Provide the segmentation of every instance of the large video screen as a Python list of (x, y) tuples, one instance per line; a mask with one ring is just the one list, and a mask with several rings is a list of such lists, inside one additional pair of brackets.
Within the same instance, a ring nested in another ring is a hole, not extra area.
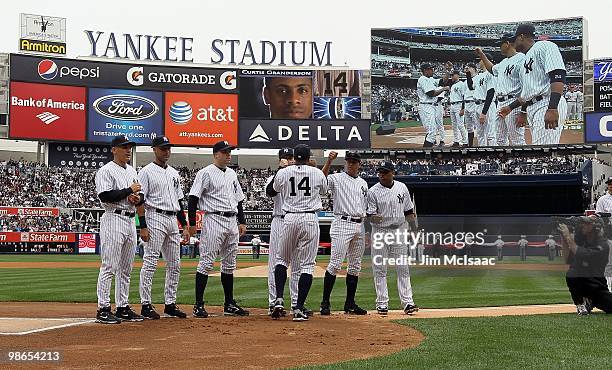
[(242, 70), (239, 75), (241, 86), (239, 102), (239, 146), (249, 148), (273, 148), (290, 147), (300, 143), (307, 143), (313, 148), (323, 149), (336, 148), (370, 148), (369, 120), (362, 112), (363, 88), (363, 71), (338, 69), (339, 70)]
[(583, 104), (583, 61), (584, 23), (582, 17), (540, 21), (416, 28), (371, 29), (371, 74), (372, 78), (371, 139), (373, 148), (410, 148), (515, 146), (584, 143)]

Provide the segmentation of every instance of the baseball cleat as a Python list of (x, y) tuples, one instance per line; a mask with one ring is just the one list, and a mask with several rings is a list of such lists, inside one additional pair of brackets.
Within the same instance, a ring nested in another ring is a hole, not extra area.
[(589, 298), (584, 298), (584, 304), (587, 311), (590, 314), (593, 309), (593, 303), (591, 299)]
[(293, 312), (293, 321), (308, 321), (309, 319), (309, 317), (300, 309), (294, 309)]
[(579, 304), (581, 305), (576, 305), (577, 310), (577, 314), (580, 316), (584, 316), (589, 315), (589, 312), (585, 304)]
[(367, 315), (367, 311), (364, 309), (358, 306), (358, 305), (354, 303), (351, 305), (345, 305), (344, 307), (344, 311), (346, 314), (359, 315)]
[(208, 313), (205, 309), (203, 305), (194, 305), (193, 310), (193, 317), (198, 318), (206, 318), (208, 317)]
[(160, 319), (160, 315), (155, 311), (153, 306), (150, 304), (143, 304), (141, 310), (141, 315), (146, 319), (153, 320)]
[(302, 309), (302, 311), (306, 316), (311, 317), (313, 316), (313, 311), (308, 308), (304, 306)]
[(138, 322), (144, 321), (144, 317), (138, 314), (131, 309), (129, 305), (128, 306), (122, 307), (117, 307), (117, 309), (115, 315), (117, 318), (123, 321)]
[(409, 315), (410, 315), (414, 313), (418, 312), (419, 308), (415, 305), (413, 304), (409, 304), (405, 306), (404, 312)]
[(320, 310), (320, 314), (324, 316), (326, 316), (331, 315), (331, 311), (330, 304), (331, 303), (323, 301), (325, 302), (321, 302)]
[(187, 314), (180, 310), (176, 304), (172, 303), (174, 304), (169, 304), (165, 305), (164, 314), (169, 317), (186, 318)]
[(383, 306), (380, 306), (376, 308), (376, 309), (379, 315), (386, 316), (388, 313), (388, 308)]
[(283, 316), (283, 312), (285, 311), (284, 306), (284, 302), (282, 298), (277, 298), (274, 305), (270, 316), (274, 319), (277, 319)]
[(232, 301), (224, 305), (224, 315), (229, 316), (247, 316), (249, 315), (249, 311), (244, 309), (238, 305), (235, 301)]
[(110, 307), (106, 307), (98, 309), (96, 316), (96, 321), (97, 323), (108, 324), (120, 324), (121, 320), (116, 317), (112, 314), (111, 309)]

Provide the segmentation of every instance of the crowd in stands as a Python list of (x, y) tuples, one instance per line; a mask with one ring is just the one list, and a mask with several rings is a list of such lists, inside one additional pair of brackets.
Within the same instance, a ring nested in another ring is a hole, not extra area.
[[(0, 163), (0, 184), (3, 190), (0, 194), (0, 206), (29, 207), (57, 207), (62, 211), (59, 217), (21, 217), (4, 215), (0, 217), (0, 231), (47, 231), (60, 232), (64, 231), (85, 232), (95, 230), (95, 226), (82, 224), (74, 220), (67, 208), (100, 208), (100, 204), (95, 194), (94, 182), (95, 170), (85, 170), (62, 167), (49, 167), (36, 163), (10, 161)], [(401, 176), (420, 175), (482, 175), (505, 174), (551, 174), (575, 172), (587, 158), (573, 155), (558, 157), (537, 157), (503, 158), (488, 156), (477, 159), (469, 158), (402, 160), (396, 162), (397, 174)], [(245, 210), (272, 210), (272, 201), (265, 196), (265, 183), (268, 177), (274, 174), (274, 169), (252, 169), (236, 168), (237, 175), (242, 185), (246, 198), (244, 206)], [(186, 197), (198, 170), (185, 167), (178, 167)], [(361, 176), (376, 176), (376, 167), (380, 161), (363, 160)], [(323, 210), (331, 210), (331, 200), (325, 197)], [(599, 163), (610, 165), (600, 160), (595, 160)], [(603, 179), (593, 179), (598, 182)]]

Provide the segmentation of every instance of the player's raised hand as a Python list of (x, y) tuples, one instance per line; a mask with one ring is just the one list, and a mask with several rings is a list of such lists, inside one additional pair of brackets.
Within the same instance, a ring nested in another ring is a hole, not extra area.
[(557, 109), (548, 109), (545, 114), (544, 118), (545, 124), (545, 129), (556, 129), (558, 126), (559, 114)]
[(483, 56), (486, 57), (484, 53), (480, 47), (476, 47), (475, 49), (475, 53), (480, 57), (482, 58)]
[(453, 67), (453, 63), (449, 61), (448, 60), (445, 64), (446, 69), (451, 70)]
[(333, 161), (338, 157), (338, 153), (334, 151), (331, 151), (328, 156), (328, 161)]

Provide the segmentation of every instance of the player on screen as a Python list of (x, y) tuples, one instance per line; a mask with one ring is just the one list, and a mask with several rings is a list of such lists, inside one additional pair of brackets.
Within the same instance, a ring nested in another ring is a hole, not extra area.
[(270, 118), (275, 119), (311, 119), (313, 108), (312, 79), (309, 77), (266, 77), (263, 92), (264, 100), (265, 104), (269, 106), (270, 114)]

